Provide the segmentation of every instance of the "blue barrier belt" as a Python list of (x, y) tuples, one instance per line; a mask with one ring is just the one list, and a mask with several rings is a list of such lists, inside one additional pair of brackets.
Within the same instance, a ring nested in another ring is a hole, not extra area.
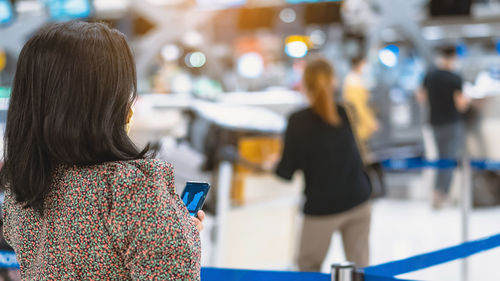
[[(414, 157), (416, 158), (398, 159), (390, 159), (382, 161), (383, 167), (389, 170), (416, 170), (425, 168), (429, 168), (441, 170), (445, 170), (454, 169), (459, 166), (459, 161), (450, 159), (427, 160), (420, 157)], [(471, 160), (470, 164), (473, 169), (477, 170), (496, 171), (500, 171), (500, 161), (496, 161), (483, 159), (474, 159), (476, 160)]]
[(477, 170), (499, 171), (500, 171), (500, 161), (484, 160), (485, 159), (481, 160), (472, 160), (471, 163), (471, 167)]
[(368, 267), (364, 269), (365, 274), (370, 275), (391, 277), (423, 269), (444, 263), (463, 258), (476, 254), (480, 252), (492, 249), (500, 246), (500, 234), (482, 239), (468, 242), (455, 246), (429, 253), (420, 255), (405, 259), (375, 266)]
[(428, 168), (440, 169), (444, 170), (449, 169), (454, 169), (458, 167), (458, 160), (449, 159), (427, 160), (420, 157), (415, 158), (399, 159), (390, 159), (382, 161), (382, 164), (384, 168), (392, 170), (410, 170)]
[(373, 275), (369, 275), (365, 273), (363, 276), (364, 279), (362, 280), (367, 281), (414, 281), (416, 280), (398, 279), (393, 277), (381, 276)]
[(201, 273), (201, 280), (204, 281), (275, 281), (330, 281), (332, 277), (328, 274), (303, 272), (291, 272), (269, 271), (245, 270), (229, 269), (207, 268), (202, 268)]

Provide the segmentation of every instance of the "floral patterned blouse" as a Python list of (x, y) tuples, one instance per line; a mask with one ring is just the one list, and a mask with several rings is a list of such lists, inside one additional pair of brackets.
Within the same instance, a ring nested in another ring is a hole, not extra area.
[(45, 201), (43, 218), (31, 209), (25, 209), (14, 201), (12, 194), (7, 190), (4, 205), (4, 229), (6, 240), (15, 250), (20, 267), (23, 280), (200, 280), (200, 245), (199, 234), (182, 201), (175, 192), (172, 165), (156, 160), (134, 160), (113, 162), (84, 167), (75, 166), (58, 168), (54, 174), (52, 187)]

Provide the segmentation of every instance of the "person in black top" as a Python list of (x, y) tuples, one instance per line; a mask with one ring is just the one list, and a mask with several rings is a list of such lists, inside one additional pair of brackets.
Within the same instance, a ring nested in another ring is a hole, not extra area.
[(365, 173), (360, 155), (345, 109), (335, 104), (333, 95), (334, 89), (334, 71), (329, 62), (323, 59), (316, 59), (308, 63), (304, 71), (303, 83), (311, 106), (290, 116), (284, 140), (284, 151), (276, 172), (278, 176), (290, 180), (296, 170), (302, 170), (305, 176), (305, 192), (304, 219), (298, 259), (298, 266), (301, 271), (319, 271), (327, 253), (333, 231), (341, 232), (347, 259), (362, 267), (367, 266), (369, 261), (369, 236), (371, 216), (371, 206), (369, 202), (371, 186)]
[[(430, 107), (430, 124), (432, 128), (439, 158), (447, 160), (459, 160), (463, 153), (465, 143), (465, 132), (463, 114), (469, 107), (469, 100), (463, 95), (462, 88), (463, 81), (459, 75), (453, 72), (457, 59), (455, 47), (450, 46), (442, 48), (438, 68), (428, 72), (424, 79), (423, 88), (420, 93), (420, 100), (423, 101), (427, 100)], [(433, 200), (433, 208), (440, 208), (447, 200), (453, 174), (453, 170), (439, 170), (436, 179)]]

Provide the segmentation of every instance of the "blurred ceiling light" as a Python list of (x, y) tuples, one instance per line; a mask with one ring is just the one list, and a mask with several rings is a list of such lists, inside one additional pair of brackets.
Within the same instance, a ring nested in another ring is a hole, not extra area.
[(246, 2), (246, 0), (196, 0), (197, 5), (205, 9), (217, 9), (234, 7), (244, 5)]
[(397, 46), (393, 45), (389, 45), (379, 51), (378, 57), (382, 64), (388, 67), (394, 67), (397, 65), (399, 57), (399, 49)]
[(188, 74), (184, 73), (179, 73), (172, 78), (172, 91), (175, 93), (190, 93), (193, 87), (192, 81), (190, 76)]
[(161, 51), (162, 58), (166, 61), (173, 61), (178, 60), (181, 54), (181, 51), (179, 47), (173, 44), (168, 44), (164, 46)]
[(184, 44), (190, 47), (197, 47), (201, 45), (203, 43), (204, 39), (202, 34), (196, 31), (189, 31), (184, 35), (183, 40), (182, 38)]
[(319, 29), (316, 29), (311, 32), (310, 36), (309, 36), (312, 43), (316, 46), (321, 46), (325, 44), (326, 40), (326, 33), (323, 31)]
[(43, 11), (45, 8), (44, 3), (40, 1), (17, 1), (15, 7), (17, 13), (19, 14), (32, 12), (36, 12)]
[(280, 18), (283, 22), (287, 23), (291, 23), (295, 21), (297, 17), (295, 10), (291, 8), (284, 8), (280, 13)]
[(308, 52), (308, 47), (306, 43), (302, 41), (291, 41), (286, 44), (285, 49), (285, 53), (289, 56), (293, 58), (302, 58), (306, 56)]
[(189, 53), (186, 57), (186, 63), (189, 67), (198, 68), (199, 68), (205, 65), (207, 60), (205, 54), (204, 54), (201, 52), (192, 52), (194, 53)]
[(247, 53), (243, 55), (238, 59), (237, 66), (238, 73), (242, 76), (246, 78), (258, 78), (263, 74), (264, 70), (264, 61), (262, 57), (259, 53), (251, 52), (252, 53)]
[(120, 11), (124, 10), (128, 8), (130, 4), (130, 0), (94, 0), (93, 4), (95, 9), (100, 12), (105, 11)]
[(63, 5), (64, 10), (71, 12), (72, 14), (76, 14), (80, 15), (81, 14), (85, 14), (89, 13), (90, 7), (90, 5), (88, 1), (84, 0), (67, 0)]
[(148, 0), (146, 1), (153, 5), (163, 6), (170, 5), (177, 5), (181, 4), (185, 2), (185, 0)]

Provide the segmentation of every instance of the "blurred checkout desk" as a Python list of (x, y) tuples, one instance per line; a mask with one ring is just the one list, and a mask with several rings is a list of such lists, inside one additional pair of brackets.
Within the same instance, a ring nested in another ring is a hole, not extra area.
[[(176, 94), (162, 94), (140, 95), (136, 105), (136, 112), (134, 119), (132, 137), (134, 141), (146, 135), (148, 131), (157, 131), (157, 135), (149, 136), (138, 144), (142, 145), (149, 141), (155, 140), (167, 135), (188, 140), (192, 148), (201, 153), (205, 156), (205, 162), (202, 168), (205, 171), (216, 172), (221, 161), (230, 158), (234, 164), (239, 158), (255, 164), (262, 163), (269, 155), (281, 153), (281, 136), (286, 128), (286, 117), (290, 112), (307, 105), (305, 99), (300, 93), (291, 91), (273, 91), (271, 92), (234, 93), (222, 94), (217, 101), (209, 101), (198, 99), (190, 95)], [(232, 184), (232, 198), (235, 203), (243, 203), (244, 174), (252, 171), (243, 165), (235, 163)], [(186, 128), (183, 132), (179, 133), (179, 127)], [(228, 150), (232, 149), (233, 155), (228, 155)], [(212, 174), (217, 178), (217, 173)]]
[[(226, 93), (219, 96), (218, 101), (207, 101), (196, 98), (191, 95), (179, 94), (156, 94), (140, 95), (137, 104), (133, 128), (160, 132), (155, 136), (151, 137), (140, 144), (167, 136), (188, 140), (192, 148), (206, 156), (203, 170), (212, 172), (216, 171), (220, 163), (227, 154), (221, 153), (229, 147), (237, 154), (233, 163), (238, 159), (243, 159), (252, 163), (262, 163), (270, 155), (281, 153), (281, 136), (286, 128), (286, 117), (292, 112), (307, 105), (306, 100), (302, 94), (292, 91), (279, 90), (277, 91)], [(420, 133), (408, 141), (402, 142), (399, 138), (392, 137), (396, 132), (380, 132), (379, 139), (384, 140), (377, 145), (371, 156), (374, 162), (394, 157), (404, 158), (408, 157), (421, 156), (423, 152), (423, 145)], [(242, 174), (249, 173), (249, 168), (236, 164), (234, 173), (232, 198), (237, 203), (244, 203), (242, 193), (243, 185)], [(177, 127), (184, 127), (184, 131), (178, 133)], [(382, 125), (383, 129), (390, 129), (388, 125)], [(421, 127), (417, 126), (416, 131), (421, 132)]]
[[(251, 136), (256, 137), (260, 136), (279, 137), (284, 131), (286, 127), (286, 117), (295, 110), (307, 106), (306, 98), (299, 92), (283, 90), (275, 91), (253, 92), (238, 92), (221, 94), (216, 101), (208, 101), (199, 99), (187, 94), (152, 94), (140, 95), (136, 107), (137, 119), (134, 115), (133, 135), (141, 134), (145, 136), (149, 132), (158, 132), (157, 135), (149, 136), (145, 140), (139, 141), (140, 145), (167, 135), (179, 138), (187, 138), (194, 149), (211, 158), (218, 147), (230, 144), (236, 146), (239, 139)], [(383, 122), (380, 133), (376, 135), (372, 146), (374, 150), (372, 154), (374, 161), (383, 160), (392, 157), (408, 157), (421, 156), (423, 152), (423, 145), (420, 125), (415, 126), (412, 130), (412, 134), (399, 128), (394, 128), (389, 124)], [(205, 168), (210, 171), (216, 163), (209, 160)], [(181, 133), (177, 127), (181, 125), (185, 128)], [(136, 139), (140, 139), (139, 135)]]

